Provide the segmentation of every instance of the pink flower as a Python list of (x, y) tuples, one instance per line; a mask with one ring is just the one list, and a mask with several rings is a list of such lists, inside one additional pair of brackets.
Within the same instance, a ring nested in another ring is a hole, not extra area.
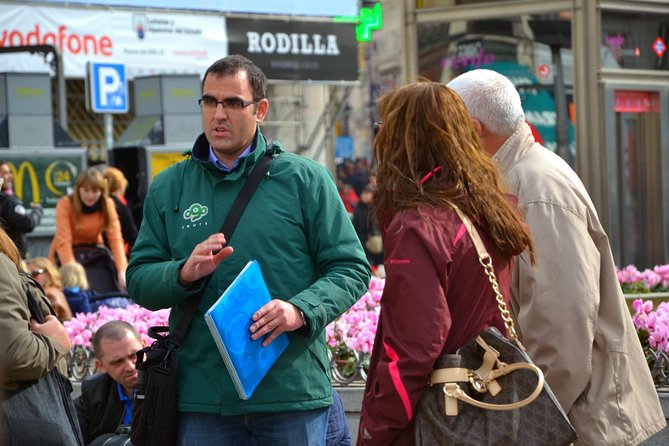
[(621, 270), (617, 270), (618, 279), (620, 283), (632, 283), (636, 282), (641, 281), (641, 274), (638, 270), (634, 265), (629, 265)]
[(372, 276), (368, 291), (348, 310), (326, 327), (326, 333), (327, 345), (335, 349), (344, 346), (349, 350), (367, 354), (371, 353), (378, 322), (380, 307), (379, 303), (385, 283), (385, 279)]
[(140, 335), (144, 345), (149, 345), (152, 341), (147, 334), (149, 326), (157, 326), (168, 325), (169, 309), (159, 310), (154, 312), (143, 308), (138, 305), (134, 304), (124, 308), (116, 308), (100, 307), (96, 313), (79, 313), (69, 321), (63, 323), (70, 337), (73, 347), (78, 347), (91, 348), (91, 338), (93, 333), (102, 325), (111, 320), (123, 320), (129, 323), (135, 327)]
[(653, 304), (651, 300), (648, 300), (643, 303), (643, 310), (645, 313), (649, 313), (651, 310), (652, 312)]

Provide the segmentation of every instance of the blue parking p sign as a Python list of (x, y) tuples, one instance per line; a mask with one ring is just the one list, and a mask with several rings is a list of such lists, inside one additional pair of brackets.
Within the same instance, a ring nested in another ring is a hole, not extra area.
[(102, 63), (90, 62), (89, 67), (88, 80), (90, 85), (89, 90), (89, 100), (90, 108), (93, 112), (102, 113), (127, 113), (129, 108), (128, 105), (128, 89), (125, 66), (119, 63)]

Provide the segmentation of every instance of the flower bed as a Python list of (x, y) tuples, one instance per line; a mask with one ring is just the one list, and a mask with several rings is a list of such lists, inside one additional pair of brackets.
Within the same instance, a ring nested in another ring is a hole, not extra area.
[(334, 350), (344, 348), (365, 353), (371, 353), (377, 326), (380, 308), (379, 304), (385, 282), (382, 278), (372, 277), (368, 291), (348, 310), (326, 327), (328, 347)]
[(653, 308), (653, 302), (649, 300), (636, 299), (633, 303), (634, 312), (633, 321), (635, 326), (654, 380), (657, 386), (666, 386), (669, 382), (668, 376), (669, 370), (669, 302), (661, 302), (654, 311)]
[[(358, 379), (365, 379), (380, 313), (380, 302), (386, 279), (372, 277), (368, 291), (347, 311), (326, 327), (326, 339), (330, 357), (333, 379), (339, 383), (346, 384)], [(103, 307), (96, 313), (78, 314), (70, 321), (64, 322), (74, 346), (73, 350), (71, 371), (74, 377), (87, 373), (87, 368), (80, 363), (88, 361), (90, 369), (91, 335), (105, 322), (115, 319), (125, 320), (137, 328), (144, 344), (148, 346), (152, 341), (147, 335), (148, 327), (168, 324), (169, 310), (149, 311), (137, 305), (131, 305), (124, 309), (112, 309)], [(632, 303), (633, 320), (650, 366), (657, 382), (667, 376), (669, 357), (669, 303), (659, 302), (657, 308), (653, 311), (654, 303), (648, 299), (637, 299)], [(624, 293), (648, 293), (650, 299), (657, 292), (669, 292), (669, 265), (661, 265), (640, 272), (635, 266), (631, 265), (617, 271), (618, 278)]]
[(348, 310), (326, 327), (326, 339), (331, 361), (331, 370), (334, 381), (340, 384), (347, 384), (358, 379), (365, 380), (377, 327), (380, 309), (380, 302), (385, 280), (374, 276), (371, 280), (368, 291)]
[(89, 375), (95, 373), (96, 369), (92, 354), (91, 338), (94, 332), (105, 323), (112, 320), (122, 320), (128, 322), (136, 328), (144, 345), (149, 345), (153, 340), (148, 337), (148, 328), (152, 326), (168, 325), (169, 310), (150, 311), (133, 303), (125, 308), (110, 308), (102, 306), (95, 313), (78, 313), (70, 320), (63, 323), (73, 344), (68, 366), (70, 377), (78, 381)]
[[(351, 308), (326, 328), (327, 344), (332, 361), (333, 375), (336, 381), (343, 383), (366, 377), (365, 373), (374, 341), (380, 308), (379, 304), (385, 280), (375, 277), (370, 282), (369, 289)], [(77, 380), (95, 372), (92, 354), (91, 338), (94, 332), (102, 325), (111, 320), (125, 320), (137, 329), (144, 345), (149, 345), (153, 340), (147, 336), (148, 327), (168, 324), (169, 310), (151, 311), (134, 304), (123, 309), (102, 307), (95, 313), (79, 313), (72, 319), (64, 323), (73, 345), (70, 363), (70, 375)]]
[(122, 320), (127, 322), (136, 328), (144, 345), (148, 345), (153, 341), (147, 336), (148, 328), (152, 326), (168, 325), (169, 309), (154, 311), (148, 310), (136, 304), (132, 304), (124, 308), (110, 308), (103, 306), (95, 313), (77, 313), (70, 321), (66, 321), (64, 325), (71, 339), (73, 346), (91, 349), (91, 337), (96, 330), (105, 323), (114, 320)]
[(652, 269), (646, 269), (640, 272), (633, 264), (621, 269), (616, 270), (619, 282), (620, 282), (623, 292), (627, 294), (638, 293), (665, 292), (669, 292), (669, 264), (656, 266)]

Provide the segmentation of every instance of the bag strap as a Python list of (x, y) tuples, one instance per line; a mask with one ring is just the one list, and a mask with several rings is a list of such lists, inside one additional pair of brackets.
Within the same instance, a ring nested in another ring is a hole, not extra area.
[[(247, 179), (235, 200), (220, 230), (225, 236), (227, 240), (231, 240), (234, 231), (239, 221), (249, 202), (260, 183), (262, 179), (268, 171), (272, 161), (278, 155), (268, 151), (258, 162)], [(170, 343), (174, 349), (178, 349), (182, 340), (186, 333), (204, 293), (212, 277), (213, 273), (206, 276), (200, 292), (188, 299), (188, 300), (174, 332), (170, 336)]]
[[(31, 318), (35, 319), (38, 323), (43, 324), (45, 321), (45, 316), (37, 300), (30, 289), (26, 287), (26, 293), (28, 306), (31, 316)], [(41, 289), (41, 285), (37, 282), (31, 277), (24, 272), (20, 272), (19, 275), (26, 277), (30, 281), (35, 284)]]
[(41, 324), (45, 323), (45, 317), (43, 312), (37, 301), (30, 290), (26, 290), (27, 299), (28, 301), (28, 305), (31, 315), (31, 317)]
[(532, 363), (522, 362), (504, 364), (499, 368), (495, 369), (485, 377), (486, 381), (477, 375), (475, 375), (483, 387), (479, 390), (475, 387), (479, 393), (490, 392), (494, 397), (499, 390), (493, 393), (491, 388), (493, 383), (501, 390), (496, 380), (517, 370), (529, 370), (537, 376), (537, 383), (533, 391), (525, 398), (518, 401), (506, 403), (489, 403), (473, 398), (463, 391), (458, 382), (463, 382), (472, 384), (476, 382), (472, 375), (472, 370), (457, 368), (438, 369), (432, 372), (431, 379), (431, 385), (435, 383), (444, 383), (443, 390), (445, 401), (445, 415), (450, 416), (458, 415), (457, 399), (479, 408), (490, 410), (512, 410), (521, 408), (535, 401), (543, 390), (545, 381), (543, 373), (539, 367)]
[(516, 332), (514, 323), (503, 296), (500, 291), (499, 285), (496, 278), (491, 257), (488, 253), (478, 232), (474, 226), (470, 218), (463, 213), (457, 205), (450, 203), (451, 206), (463, 223), (472, 240), (479, 257), (479, 262), (482, 266), (494, 291), (500, 313), (505, 325), (509, 338), (521, 345)]

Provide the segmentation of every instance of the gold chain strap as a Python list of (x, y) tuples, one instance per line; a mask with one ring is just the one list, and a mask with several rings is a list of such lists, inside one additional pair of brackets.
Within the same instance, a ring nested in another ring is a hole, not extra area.
[(485, 273), (488, 277), (494, 291), (500, 312), (506, 328), (508, 336), (520, 346), (522, 346), (518, 338), (514, 323), (503, 296), (500, 291), (498, 282), (495, 274), (491, 257), (487, 252), (478, 232), (474, 226), (470, 218), (465, 215), (455, 204), (450, 203), (453, 209), (461, 219), (465, 227), (471, 238), (479, 257), (479, 261), (483, 268)]
[(485, 274), (486, 274), (496, 296), (497, 304), (509, 336), (514, 341), (519, 342), (512, 317), (509, 311), (503, 296), (500, 291), (490, 256), (486, 254), (485, 256), (479, 256), (479, 263), (483, 266)]

